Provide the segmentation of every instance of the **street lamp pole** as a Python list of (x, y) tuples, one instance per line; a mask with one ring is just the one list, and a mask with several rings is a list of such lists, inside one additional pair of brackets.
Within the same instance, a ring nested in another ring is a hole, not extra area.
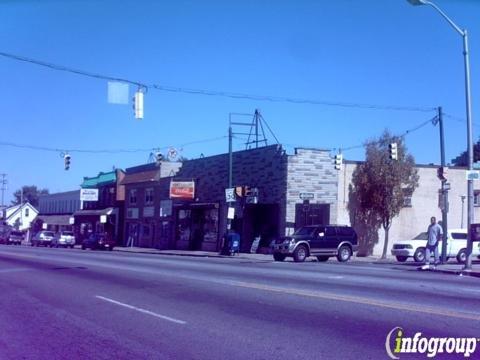
[[(463, 49), (465, 73), (465, 89), (466, 105), (467, 127), (467, 144), (468, 166), (468, 170), (473, 170), (473, 146), (472, 123), (471, 92), (470, 69), (469, 52), (468, 33), (466, 29), (462, 29), (455, 24), (437, 5), (430, 1), (424, 0), (407, 0), (413, 5), (428, 5), (432, 7), (452, 26), (454, 30), (462, 36), (463, 40)], [(473, 205), (474, 196), (472, 179), (468, 179), (467, 196), (467, 229), (468, 233), (467, 248), (467, 259), (463, 270), (471, 271), (472, 267), (472, 235), (470, 230), (470, 226), (474, 221), (474, 209)]]

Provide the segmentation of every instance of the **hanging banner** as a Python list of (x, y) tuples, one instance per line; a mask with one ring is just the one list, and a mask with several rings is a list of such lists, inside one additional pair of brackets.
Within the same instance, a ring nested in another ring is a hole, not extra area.
[(195, 185), (194, 181), (171, 181), (170, 184), (170, 198), (173, 199), (194, 199), (195, 193)]

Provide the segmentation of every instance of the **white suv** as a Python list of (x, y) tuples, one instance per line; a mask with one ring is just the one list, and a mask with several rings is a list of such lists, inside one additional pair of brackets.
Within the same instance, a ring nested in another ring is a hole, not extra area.
[[(413, 239), (400, 241), (394, 243), (391, 252), (399, 262), (405, 262), (409, 257), (413, 257), (416, 262), (425, 262), (425, 249), (427, 241), (427, 233), (425, 232), (418, 235)], [(463, 263), (466, 261), (467, 234), (467, 229), (448, 229), (447, 248), (447, 258), (456, 257), (458, 263)], [(472, 249), (472, 256), (476, 257), (480, 255), (480, 243), (474, 241)], [(439, 252), (441, 255), (442, 244), (441, 240), (438, 245)]]

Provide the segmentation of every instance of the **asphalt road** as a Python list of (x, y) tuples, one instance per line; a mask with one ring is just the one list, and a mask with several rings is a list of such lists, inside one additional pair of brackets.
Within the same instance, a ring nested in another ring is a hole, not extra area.
[[(401, 327), (406, 335), (413, 336), (417, 331), (428, 337), (480, 337), (480, 279), (428, 272), (419, 272), (413, 267), (388, 264), (354, 263), (341, 264), (333, 260), (326, 263), (311, 262), (301, 263), (245, 260), (236, 258), (196, 258), (123, 253), (5, 246), (0, 245), (0, 359), (388, 359), (385, 343), (387, 334), (396, 327)], [(401, 354), (400, 359), (426, 358), (426, 355)], [(480, 358), (480, 347), (470, 358)], [(438, 358), (464, 358), (457, 354)]]

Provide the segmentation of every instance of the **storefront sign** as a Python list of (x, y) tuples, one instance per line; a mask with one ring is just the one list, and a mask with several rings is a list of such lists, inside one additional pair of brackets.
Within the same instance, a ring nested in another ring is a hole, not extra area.
[(74, 217), (70, 217), (69, 219), (69, 223), (70, 225), (74, 225), (75, 221)]
[(103, 224), (107, 223), (107, 215), (100, 215), (100, 222)]
[(80, 192), (80, 200), (83, 201), (98, 201), (98, 189), (81, 189)]
[(42, 229), (45, 230), (47, 229), (48, 225), (47, 223), (43, 223), (42, 225)]
[(172, 214), (172, 210), (173, 204), (172, 200), (161, 200), (160, 203), (160, 217), (164, 217), (171, 216)]
[(299, 196), (301, 200), (313, 200), (314, 198), (314, 193), (310, 193), (304, 192), (305, 193), (300, 193)]
[(173, 199), (194, 199), (195, 191), (195, 185), (194, 181), (171, 181), (170, 184), (170, 198)]

